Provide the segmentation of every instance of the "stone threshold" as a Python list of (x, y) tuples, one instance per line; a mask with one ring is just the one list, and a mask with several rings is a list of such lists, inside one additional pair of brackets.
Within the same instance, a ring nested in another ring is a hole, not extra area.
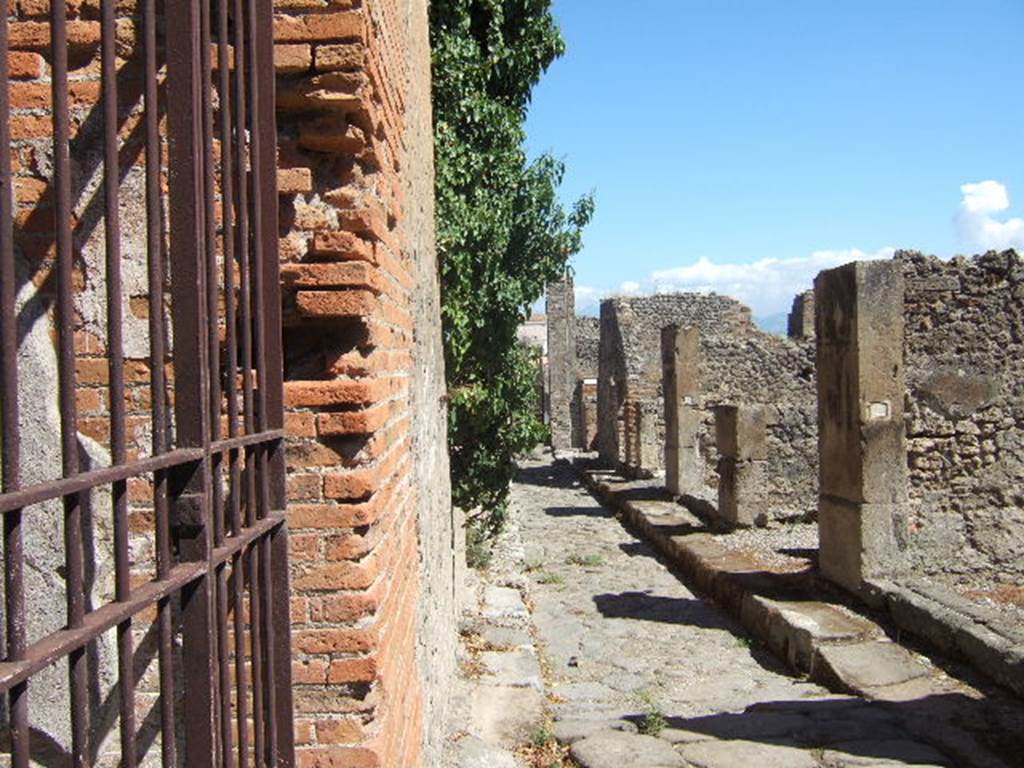
[(828, 598), (814, 572), (775, 572), (744, 552), (729, 549), (714, 540), (705, 523), (674, 500), (665, 489), (652, 486), (650, 482), (627, 480), (613, 471), (589, 469), (574, 463), (585, 484), (606, 506), (621, 515), (625, 523), (650, 541), (691, 584), (730, 614), (795, 671), (837, 693), (852, 694), (876, 701), (903, 702), (960, 689), (960, 683), (942, 674), (926, 660), (889, 639), (881, 625)]

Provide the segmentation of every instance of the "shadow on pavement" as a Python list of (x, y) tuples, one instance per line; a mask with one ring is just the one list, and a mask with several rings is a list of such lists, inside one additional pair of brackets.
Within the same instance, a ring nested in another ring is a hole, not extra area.
[[(829, 765), (868, 765), (865, 760), (878, 761), (890, 765), (939, 765), (969, 768), (1002, 764), (1014, 768), (1024, 765), (1024, 731), (1020, 727), (1021, 705), (1007, 697), (975, 699), (961, 694), (939, 694), (904, 702), (871, 702), (847, 698), (761, 702), (744, 711), (688, 718), (665, 716), (666, 727), (723, 740), (820, 750), (827, 755)], [(694, 737), (673, 733), (680, 741), (697, 742)], [(641, 725), (646, 716), (636, 715), (625, 718)]]
[(733, 624), (721, 613), (697, 598), (672, 598), (659, 596), (640, 591), (630, 591), (615, 594), (609, 593), (594, 595), (593, 600), (598, 611), (606, 618), (632, 619), (656, 622), (676, 624), (729, 631), (733, 631)]

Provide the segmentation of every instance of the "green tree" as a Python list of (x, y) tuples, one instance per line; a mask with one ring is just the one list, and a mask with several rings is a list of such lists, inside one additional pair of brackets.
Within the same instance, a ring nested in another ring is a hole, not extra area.
[(476, 537), (495, 532), (502, 524), (516, 455), (534, 447), (545, 435), (536, 396), (536, 357), (517, 344), (516, 333), (548, 281), (559, 278), (581, 245), (581, 232), (593, 214), (593, 197), (585, 195), (567, 212), (557, 197), (565, 166), (549, 154), (529, 162), (524, 149), (524, 125), (532, 89), (565, 46), (547, 0), (433, 0), (430, 11), (433, 66), (438, 248), (441, 274), (442, 312), (449, 397), (449, 434), (454, 502), (464, 509), (480, 511), (472, 523)]

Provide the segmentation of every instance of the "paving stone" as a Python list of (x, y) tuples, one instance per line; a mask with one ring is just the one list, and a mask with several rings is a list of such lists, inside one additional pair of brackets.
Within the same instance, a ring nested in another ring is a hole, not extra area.
[(470, 710), (472, 714), (472, 733), (491, 745), (513, 748), (522, 743), (529, 734), (543, 719), (543, 695), (535, 689), (509, 686), (478, 686), (472, 691)]
[(489, 625), (480, 630), (481, 639), (490, 646), (496, 649), (511, 649), (532, 644), (532, 637), (523, 629)]
[(923, 765), (936, 766), (950, 766), (954, 765), (943, 754), (930, 746), (919, 742), (902, 739), (869, 739), (839, 743), (822, 753), (825, 760), (833, 760), (845, 766), (902, 765), (911, 765), (917, 768)]
[(666, 742), (651, 736), (609, 731), (597, 734), (574, 743), (571, 748), (571, 756), (583, 768), (665, 768), (686, 768), (686, 764), (676, 751)]
[(821, 646), (818, 650), (818, 663), (824, 664), (839, 683), (855, 691), (862, 691), (866, 689), (899, 684), (926, 675), (928, 671), (926, 667), (902, 647), (890, 642), (869, 641), (850, 645)]
[[(523, 634), (532, 620), (536, 650), (550, 665), (552, 681), (546, 688), (548, 712), (559, 719), (560, 738), (574, 741), (573, 748), (611, 738), (619, 750), (595, 749), (591, 766), (623, 768), (670, 765), (713, 768), (866, 768), (873, 766), (954, 764), (966, 768), (1016, 768), (1024, 725), (1024, 708), (989, 695), (972, 698), (893, 643), (861, 642), (845, 647), (837, 645), (861, 638), (862, 625), (832, 608), (810, 609), (801, 631), (814, 635), (827, 650), (818, 661), (834, 671), (856, 675), (861, 696), (840, 695), (792, 674), (770, 654), (750, 645), (738, 622), (698, 596), (656, 556), (650, 544), (639, 539), (588, 494), (574, 487), (570, 470), (531, 460), (513, 487), (508, 524), (498, 540), (492, 567), (479, 586), (491, 618), (477, 630), (489, 636), (495, 626)], [(477, 690), (451, 731), (467, 730), (509, 750), (541, 721), (543, 695), (533, 688), (473, 683)], [(624, 719), (632, 726), (653, 708), (669, 722), (654, 741), (673, 751), (670, 763), (651, 762), (621, 740), (640, 735), (611, 730), (599, 724)], [(699, 533), (676, 537), (707, 561), (731, 562), (717, 536)], [(910, 743), (933, 751), (911, 754), (917, 762), (898, 762), (882, 747)], [(572, 554), (600, 555), (603, 567), (589, 570), (565, 562)], [(985, 748), (995, 744), (1012, 758), (993, 762)], [(527, 569), (522, 561), (528, 553), (544, 567)], [(807, 605), (777, 602), (784, 611), (801, 610)], [(526, 614), (522, 595), (528, 596), (533, 616)], [(864, 744), (882, 744), (871, 753)]]
[(502, 652), (492, 651), (481, 653), (479, 659), (488, 672), (480, 679), (483, 684), (533, 688), (539, 691), (543, 691), (540, 666), (535, 653), (530, 649), (522, 649), (514, 651)]
[(582, 739), (607, 731), (615, 731), (631, 733), (637, 733), (637, 726), (629, 721), (613, 719), (568, 719), (555, 722), (552, 728), (552, 732), (555, 738), (561, 743), (570, 745)]
[(518, 590), (511, 588), (491, 585), (485, 588), (482, 615), (487, 619), (526, 619), (529, 614)]
[(766, 712), (745, 712), (741, 713), (726, 713), (688, 720), (674, 726), (687, 731), (706, 734), (710, 737), (729, 740), (759, 740), (775, 737), (796, 737), (810, 727), (811, 721), (808, 717), (797, 714)]
[(519, 763), (511, 752), (488, 744), (475, 736), (468, 736), (459, 740), (455, 749), (454, 762), (454, 768), (521, 768), (521, 763)]
[(680, 752), (687, 762), (695, 768), (736, 768), (749, 766), (753, 768), (819, 768), (819, 763), (811, 752), (786, 746), (746, 741), (707, 741), (680, 747)]

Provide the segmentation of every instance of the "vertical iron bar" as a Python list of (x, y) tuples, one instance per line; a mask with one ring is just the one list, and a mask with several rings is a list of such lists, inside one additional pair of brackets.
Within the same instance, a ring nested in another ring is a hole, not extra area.
[[(213, 109), (213, 75), (211, 59), (211, 0), (201, 0), (200, 4), (199, 87), (201, 99), (204, 216), (205, 230), (204, 248), (205, 262), (207, 350), (209, 394), (209, 440), (219, 440), (221, 436), (221, 408), (220, 361), (216, 214), (213, 151), (214, 128)], [(210, 680), (214, 688), (217, 748), (220, 756), (230, 758), (230, 708), (229, 689), (222, 684), (229, 675), (225, 633), (221, 632), (222, 621), (219, 609), (226, 590), (224, 567), (217, 567), (210, 563), (213, 598), (212, 602), (218, 675)], [(221, 484), (223, 455), (218, 453), (210, 457), (212, 500), (210, 510), (213, 530), (212, 537), (214, 547), (223, 544), (223, 489)]]
[[(118, 111), (116, 79), (115, 0), (103, 0), (101, 24), (101, 71), (104, 126), (104, 181), (106, 260), (109, 385), (108, 389), (111, 427), (111, 458), (114, 465), (126, 462), (124, 368), (122, 317), (121, 235), (119, 209)], [(120, 740), (123, 768), (133, 768), (135, 764), (135, 730), (132, 620), (128, 619), (117, 626), (120, 718)], [(116, 599), (121, 602), (129, 600), (131, 593), (126, 480), (112, 483), (112, 502), (114, 519)]]
[[(252, 137), (247, 131), (251, 107), (248, 103), (247, 77), (252, 77), (247, 48), (252, 44), (246, 19), (250, 4), (236, 0), (236, 43), (237, 127), (238, 159), (237, 163), (240, 228), (238, 257), (240, 284), (240, 327), (242, 338), (243, 422), (246, 435), (255, 432), (253, 369), (253, 333), (251, 273), (252, 243), (250, 224), (253, 220), (250, 215), (252, 167), (251, 150), (246, 154), (247, 140), (251, 143)], [(259, 547), (253, 544), (245, 554), (247, 576), (249, 584), (249, 613), (250, 655), (252, 675), (253, 731), (255, 761), (259, 764), (265, 755), (265, 740), (264, 673), (262, 659), (261, 609), (259, 598)], [(245, 454), (245, 523), (250, 526), (257, 520), (258, 448), (247, 448)]]
[[(234, 36), (234, 153), (236, 212), (236, 229), (235, 252), (239, 267), (239, 287), (235, 293), (239, 307), (235, 328), (242, 335), (243, 425), (244, 433), (251, 433), (252, 390), (251, 373), (250, 319), (248, 308), (248, 277), (247, 256), (249, 244), (249, 226), (245, 116), (247, 108), (244, 77), (245, 65), (245, 26), (242, 0), (233, 0)], [(244, 581), (248, 578), (252, 587), (252, 554), (244, 551), (235, 558), (233, 564), (235, 599), (237, 710), (240, 764), (247, 765), (249, 751), (248, 708), (249, 686), (245, 684), (247, 679), (245, 662), (246, 646), (244, 641), (245, 619)], [(245, 450), (244, 474), (237, 478), (232, 509), (234, 531), (241, 530), (242, 523), (240, 503), (244, 496), (246, 506), (245, 523), (251, 523), (250, 506), (254, 495), (250, 489), (252, 474), (251, 452)], [(253, 695), (253, 730), (257, 760), (262, 746), (261, 726), (262, 708), (259, 696)], [(254, 663), (252, 694), (259, 687), (259, 672)], [(250, 638), (254, 638), (250, 615)], [(237, 415), (232, 421), (237, 431)], [(231, 386), (236, 386), (237, 376)]]
[[(178, 447), (203, 447), (205, 456), (199, 463), (176, 468), (173, 478), (175, 529), (182, 561), (210, 562), (212, 549), (210, 496), (211, 480), (209, 456), (209, 366), (205, 288), (204, 162), (201, 88), (205, 77), (200, 71), (201, 13), (197, 0), (183, 0), (166, 17), (168, 103), (174, 105), (168, 116), (172, 318), (174, 334), (175, 418)], [(215, 686), (212, 576), (209, 571), (182, 590), (183, 658), (186, 706), (185, 711), (185, 763), (191, 768), (212, 768), (217, 762)]]
[[(229, 435), (233, 438), (237, 433), (235, 382), (235, 352), (232, 348), (234, 339), (233, 242), (232, 216), (233, 202), (231, 152), (231, 110), (227, 0), (218, 0), (218, 92), (220, 109), (222, 246), (224, 265), (225, 334), (228, 353), (226, 385)], [(235, 762), (231, 726), (231, 683), (229, 659), (228, 626), (229, 603), (225, 564), (218, 569), (217, 578), (218, 654), (220, 681), (221, 754), (224, 768), (233, 768)], [(237, 504), (238, 451), (228, 451), (226, 458), (228, 465), (228, 502), (233, 510)], [(219, 545), (223, 542), (226, 525), (224, 504), (220, 500), (215, 505), (216, 524), (215, 541)], [(216, 284), (216, 269), (207, 280)], [(219, 411), (210, 416), (217, 419), (219, 428)], [(215, 306), (210, 313), (214, 317), (218, 316)], [(218, 473), (216, 487), (220, 490), (220, 477)], [(236, 610), (241, 601), (235, 601)], [(225, 461), (223, 455), (218, 461)]]
[[(79, 470), (75, 389), (74, 315), (73, 306), (73, 257), (71, 231), (71, 179), (69, 149), (68, 62), (66, 4), (54, 2), (51, 6), (51, 75), (53, 116), (53, 180), (55, 189), (54, 224), (57, 266), (57, 306), (59, 381), (59, 401), (61, 421), (62, 469), (64, 477), (76, 475)], [(85, 613), (81, 494), (75, 493), (64, 498), (64, 523), (67, 617), (68, 628), (81, 627)], [(71, 757), (74, 768), (88, 765), (88, 734), (89, 730), (87, 656), (84, 646), (68, 656), (71, 712)]]
[[(273, 53), (273, 0), (256, 0), (252, 10), (252, 91), (253, 177), (259, 181), (254, 202), (254, 278), (257, 312), (259, 419), (261, 431), (283, 427), (283, 363), (281, 353), (281, 309), (277, 241), (274, 235), (277, 224), (275, 103)], [(267, 751), (271, 765), (291, 765), (294, 761), (290, 644), (290, 588), (287, 561), (287, 529), (283, 525), (260, 541), (261, 578), (266, 666), (266, 714), (269, 725)], [(272, 509), (285, 509), (285, 497), (283, 444), (276, 441), (261, 447), (261, 511), (264, 516)]]
[[(0, 353), (0, 381), (0, 405), (2, 416), (2, 483), (4, 493), (20, 489), (20, 411), (18, 402), (16, 278), (13, 245), (13, 205), (10, 153), (8, 42), (8, 19), (6, 13), (0, 23), (0, 154), (0, 339), (2, 346)], [(8, 512), (3, 518), (4, 540), (4, 585), (6, 628), (5, 634), (7, 659), (14, 662), (23, 659), (26, 651), (25, 606), (24, 592), (22, 514), (21, 509)], [(8, 694), (10, 724), (12, 768), (29, 768), (28, 684), (23, 683), (13, 687)]]
[[(155, 456), (168, 451), (168, 424), (166, 408), (166, 378), (165, 373), (166, 345), (164, 321), (164, 286), (165, 276), (161, 189), (161, 141), (159, 131), (158, 73), (155, 0), (143, 0), (143, 31), (145, 55), (145, 158), (147, 225), (147, 241), (152, 427), (152, 451)], [(170, 600), (165, 598), (158, 602), (158, 652), (160, 699), (161, 753), (163, 768), (174, 768), (177, 764), (176, 728), (174, 714), (173, 630)], [(154, 475), (154, 499), (157, 579), (165, 579), (173, 565), (168, 497), (168, 475), (166, 471), (156, 471)]]

